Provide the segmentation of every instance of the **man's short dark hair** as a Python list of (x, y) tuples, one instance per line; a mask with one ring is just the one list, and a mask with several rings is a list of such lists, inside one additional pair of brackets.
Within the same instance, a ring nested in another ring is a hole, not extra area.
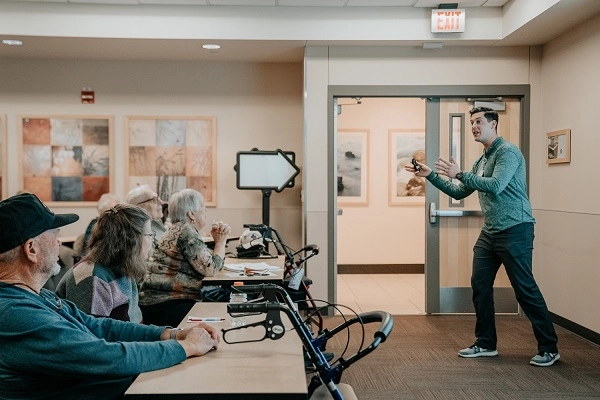
[(470, 110), (469, 113), (471, 116), (474, 114), (483, 112), (485, 117), (488, 122), (491, 122), (492, 120), (496, 121), (496, 128), (497, 128), (499, 120), (499, 118), (498, 113), (494, 110), (490, 108), (486, 107), (477, 107)]

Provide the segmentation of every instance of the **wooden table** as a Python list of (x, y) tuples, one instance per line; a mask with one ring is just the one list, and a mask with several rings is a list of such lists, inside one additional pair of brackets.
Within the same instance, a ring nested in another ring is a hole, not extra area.
[[(254, 400), (307, 400), (307, 385), (304, 368), (302, 344), (295, 332), (288, 330), (280, 340), (267, 339), (261, 342), (228, 344), (222, 341), (217, 351), (212, 351), (201, 357), (190, 358), (181, 364), (166, 369), (140, 374), (124, 395), (128, 399), (171, 399)], [(226, 317), (226, 321), (213, 324), (218, 328), (229, 328), (229, 317), (226, 311), (226, 303), (197, 303), (188, 314), (198, 317)], [(265, 314), (245, 318), (250, 322), (264, 320)], [(179, 326), (183, 328), (193, 326), (187, 323), (187, 316)], [(286, 326), (290, 325), (288, 317), (282, 314), (282, 320)], [(243, 329), (237, 332), (246, 337), (252, 336)]]
[(202, 279), (202, 284), (207, 286), (212, 285), (226, 285), (230, 286), (237, 281), (247, 284), (274, 283), (282, 286), (283, 280), (285, 256), (280, 256), (276, 258), (254, 258), (250, 259), (240, 258), (227, 258), (224, 260), (225, 264), (254, 263), (264, 262), (272, 266), (276, 266), (282, 268), (277, 270), (271, 271), (273, 275), (267, 276), (253, 275), (255, 276), (248, 276), (244, 274), (239, 274), (235, 276), (228, 276), (234, 274), (234, 272), (223, 269), (217, 273), (214, 277), (206, 277)]

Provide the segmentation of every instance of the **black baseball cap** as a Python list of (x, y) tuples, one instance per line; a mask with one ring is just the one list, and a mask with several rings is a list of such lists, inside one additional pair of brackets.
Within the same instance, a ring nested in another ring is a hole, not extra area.
[(23, 244), (29, 239), (37, 236), (48, 230), (58, 228), (72, 223), (78, 220), (79, 216), (75, 214), (55, 214), (33, 194), (29, 193), (23, 193), (11, 197), (0, 202), (0, 254)]

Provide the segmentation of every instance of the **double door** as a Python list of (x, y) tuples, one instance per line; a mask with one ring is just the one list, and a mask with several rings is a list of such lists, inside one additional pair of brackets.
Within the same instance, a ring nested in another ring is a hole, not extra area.
[[(473, 249), (483, 224), (483, 220), (476, 192), (462, 200), (456, 201), (428, 184), (425, 213), (426, 233), (426, 313), (474, 313), (470, 283)], [(427, 117), (426, 128), (426, 146), (427, 164), (433, 166), (438, 157), (446, 159), (453, 157), (463, 170), (469, 170), (483, 152), (483, 146), (472, 138), (469, 111), (474, 106), (474, 102), (456, 98), (428, 98), (426, 108)], [(521, 106), (519, 98), (505, 99), (495, 104), (505, 109), (499, 111), (499, 135), (518, 146), (521, 140)], [(518, 313), (518, 305), (504, 268), (500, 268), (494, 286), (495, 308), (498, 313)]]
[[(498, 134), (518, 146), (527, 159), (529, 149), (528, 144), (529, 106), (530, 102), (529, 87), (525, 85), (502, 85), (492, 86), (464, 85), (460, 86), (403, 86), (391, 87), (369, 86), (338, 86), (330, 88), (332, 106), (330, 111), (331, 133), (330, 173), (335, 183), (337, 118), (339, 111), (337, 97), (396, 97), (425, 99), (426, 124), (425, 129), (426, 163), (432, 167), (439, 156), (449, 160), (453, 156), (463, 170), (468, 170), (483, 152), (483, 146), (474, 140), (471, 133), (469, 110), (483, 102), (491, 102), (498, 107), (499, 119)], [(473, 247), (484, 224), (476, 192), (462, 201), (454, 201), (431, 185), (427, 185), (422, 223), (425, 225), (425, 309), (426, 313), (473, 313), (472, 292), (470, 283), (473, 252)], [(329, 236), (329, 255), (330, 301), (335, 301), (337, 261), (335, 256), (337, 229), (336, 225), (337, 193), (333, 184), (330, 189)], [(504, 268), (500, 268), (494, 286), (496, 313), (518, 313), (518, 305)]]

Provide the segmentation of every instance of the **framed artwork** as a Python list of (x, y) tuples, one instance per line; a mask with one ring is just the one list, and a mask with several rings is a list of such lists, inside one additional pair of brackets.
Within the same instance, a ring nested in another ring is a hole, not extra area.
[(128, 171), (126, 180), (127, 192), (137, 186), (147, 184), (155, 190), (163, 201), (167, 201), (172, 193), (187, 188), (195, 189), (203, 194), (206, 206), (216, 207), (216, 117), (146, 117), (131, 116), (126, 118), (125, 131), (128, 143), (126, 147)]
[(22, 184), (21, 189), (35, 194), (43, 201), (58, 206), (94, 205), (103, 193), (112, 192), (112, 177), (113, 170), (111, 149), (113, 117), (105, 116), (21, 116), (19, 120), (21, 171)]
[(7, 138), (6, 131), (6, 119), (5, 115), (0, 115), (0, 200), (4, 199), (7, 195), (7, 180), (5, 176), (7, 169), (7, 163), (6, 156), (7, 158), (6, 147), (6, 142)]
[(389, 139), (389, 206), (396, 206), (420, 204), (424, 204), (425, 198), (426, 178), (418, 177), (404, 169), (405, 165), (410, 164), (413, 158), (420, 162), (425, 162), (425, 131), (417, 129), (389, 129), (388, 133)]
[(571, 129), (566, 129), (547, 133), (547, 153), (546, 160), (548, 164), (566, 163), (570, 163), (571, 159)]
[(369, 133), (369, 129), (339, 129), (337, 140), (337, 199), (338, 205), (345, 206), (364, 206), (368, 205), (368, 175)]

